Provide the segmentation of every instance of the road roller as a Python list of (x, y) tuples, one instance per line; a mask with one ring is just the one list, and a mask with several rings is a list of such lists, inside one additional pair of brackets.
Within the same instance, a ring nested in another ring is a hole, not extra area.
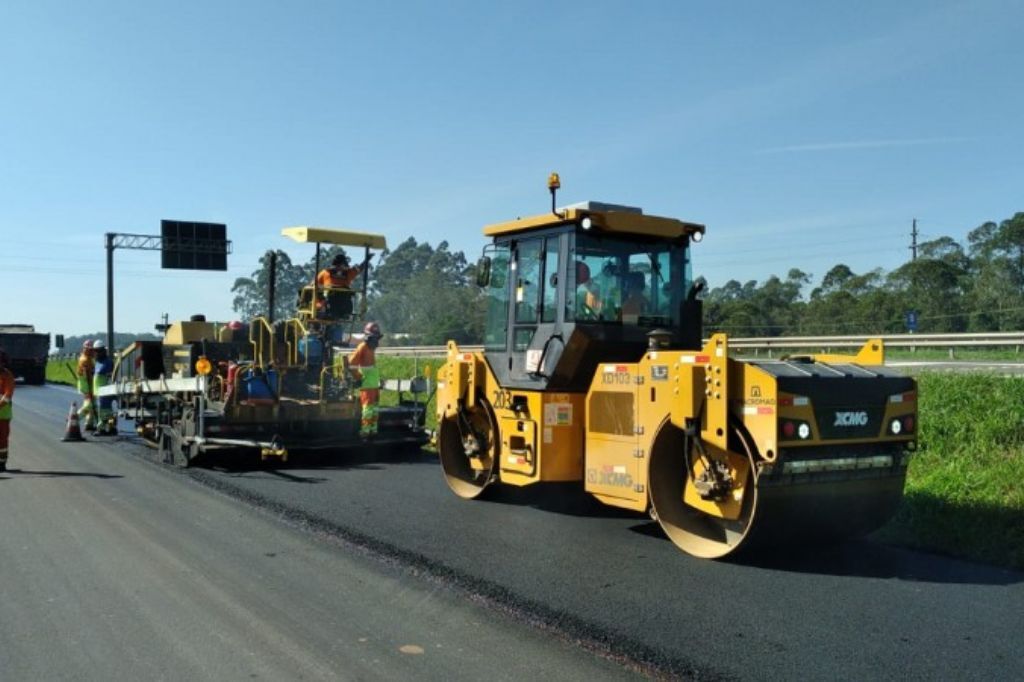
[(870, 338), (856, 354), (817, 354), (766, 359), (740, 359), (730, 352), (728, 336), (719, 333), (703, 338), (700, 284), (693, 279), (689, 249), (705, 235), (705, 225), (646, 214), (639, 208), (591, 201), (556, 208), (557, 173), (548, 179), (552, 207), (544, 214), (486, 226), (483, 234), (492, 238), (477, 266), (477, 284), (483, 288), (487, 304), (484, 349), (468, 353), (449, 341), (446, 361), (437, 374), (438, 453), (444, 476), (456, 496), (478, 499), (492, 484), (523, 486), (548, 482), (582, 482), (584, 490), (606, 504), (651, 515), (677, 547), (696, 557), (717, 558), (758, 547), (841, 539), (873, 531), (892, 516), (902, 497), (908, 461), (917, 443), (917, 390), (914, 380), (885, 366), (882, 340)]

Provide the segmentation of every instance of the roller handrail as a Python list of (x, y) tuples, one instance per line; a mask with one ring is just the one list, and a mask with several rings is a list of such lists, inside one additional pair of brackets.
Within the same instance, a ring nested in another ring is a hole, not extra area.
[[(257, 317), (251, 322), (249, 333), (249, 340), (253, 347), (255, 364), (261, 369), (273, 362), (275, 355), (275, 343), (273, 330), (267, 319), (263, 317)], [(269, 339), (270, 350), (269, 355), (269, 362), (264, 359), (264, 336)]]

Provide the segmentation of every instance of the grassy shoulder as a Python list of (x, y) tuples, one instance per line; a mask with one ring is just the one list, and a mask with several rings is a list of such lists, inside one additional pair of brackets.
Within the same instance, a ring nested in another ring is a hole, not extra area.
[(896, 517), (878, 533), (881, 540), (1024, 570), (1024, 379), (974, 374), (923, 373), (919, 375), (919, 448), (910, 466), (904, 501)]
[(59, 360), (51, 359), (47, 362), (46, 371), (46, 382), (71, 385), (75, 385), (75, 360)]

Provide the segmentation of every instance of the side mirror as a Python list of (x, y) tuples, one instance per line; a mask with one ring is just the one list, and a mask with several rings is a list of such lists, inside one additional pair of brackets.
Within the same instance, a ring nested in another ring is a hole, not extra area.
[(482, 288), (488, 286), (490, 282), (491, 268), (491, 258), (487, 256), (482, 256), (477, 263), (477, 274), (476, 281), (478, 286)]
[(706, 285), (705, 281), (699, 280), (692, 284), (686, 298), (688, 301), (692, 301), (696, 300), (699, 294), (705, 289)]
[(63, 349), (65, 346), (65, 340), (63, 334), (56, 334), (55, 337), (55, 346), (59, 349)]

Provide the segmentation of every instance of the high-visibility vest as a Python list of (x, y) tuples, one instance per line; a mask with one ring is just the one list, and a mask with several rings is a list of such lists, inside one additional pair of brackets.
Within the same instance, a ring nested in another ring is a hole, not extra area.
[(350, 366), (359, 371), (362, 377), (360, 388), (368, 390), (380, 388), (380, 375), (379, 371), (375, 365), (375, 354), (373, 349), (365, 342), (360, 343), (350, 357)]
[(0, 369), (0, 395), (6, 396), (7, 400), (0, 408), (0, 420), (11, 420), (13, 413), (12, 402), (15, 383), (15, 377), (8, 369)]
[(76, 385), (80, 393), (85, 394), (92, 393), (93, 374), (95, 369), (95, 363), (93, 359), (83, 353), (79, 358), (76, 375)]

